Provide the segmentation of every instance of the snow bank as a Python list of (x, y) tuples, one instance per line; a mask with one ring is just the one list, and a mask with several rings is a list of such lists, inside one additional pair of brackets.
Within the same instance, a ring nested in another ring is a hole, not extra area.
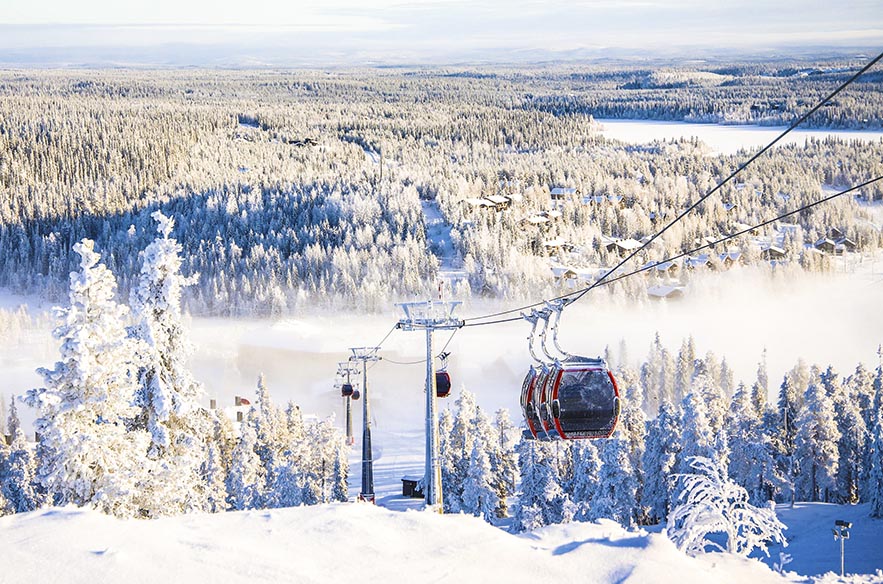
[(535, 583), (539, 581), (590, 582), (764, 583), (788, 581), (757, 561), (719, 554), (692, 559), (678, 551), (663, 535), (628, 531), (611, 522), (548, 527), (529, 535), (513, 536), (472, 517), (411, 511), (397, 512), (365, 504), (339, 504), (263, 511), (184, 516), (151, 521), (121, 520), (71, 506), (0, 518), (0, 545), (4, 558), (0, 579), (4, 583), (57, 582), (90, 584), (97, 582), (155, 583), (198, 582), (252, 583), (263, 582), (325, 583), (331, 578), (343, 582), (517, 582)]

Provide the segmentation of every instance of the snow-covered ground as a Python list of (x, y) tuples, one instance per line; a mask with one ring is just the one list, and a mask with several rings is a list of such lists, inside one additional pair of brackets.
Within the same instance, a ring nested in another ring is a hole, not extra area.
[[(698, 123), (640, 120), (596, 119), (602, 125), (601, 132), (606, 137), (634, 144), (643, 144), (658, 140), (667, 140), (696, 137), (707, 145), (717, 154), (734, 154), (743, 148), (759, 148), (765, 146), (785, 130), (786, 127), (746, 125), (729, 125)], [(822, 139), (831, 136), (846, 140), (879, 141), (883, 138), (883, 132), (878, 131), (840, 130), (815, 130), (795, 129), (777, 144), (804, 144), (808, 138)]]
[[(776, 511), (780, 520), (788, 526), (785, 534), (788, 541), (787, 549), (778, 545), (770, 546), (770, 559), (766, 562), (778, 561), (780, 551), (792, 556), (792, 561), (786, 566), (786, 570), (806, 575), (819, 575), (832, 572), (840, 573), (840, 544), (834, 540), (832, 532), (836, 519), (851, 522), (850, 537), (845, 543), (845, 572), (856, 574), (873, 574), (883, 570), (883, 520), (869, 518), (869, 505), (839, 505), (819, 503), (796, 503), (793, 509), (788, 505), (778, 505)], [(880, 578), (883, 582), (883, 573)]]
[(0, 549), (4, 550), (0, 581), (6, 584), (53, 582), (92, 584), (96, 582), (155, 583), (225, 582), (231, 583), (293, 582), (456, 582), (585, 582), (772, 583), (786, 580), (759, 563), (717, 553), (694, 559), (681, 554), (664, 535), (626, 531), (610, 522), (549, 527), (530, 535), (514, 536), (472, 517), (421, 512), (397, 512), (366, 504), (337, 504), (274, 510), (185, 516), (151, 521), (121, 520), (77, 508), (52, 509), (0, 518)]
[(0, 518), (1, 583), (57, 582), (91, 584), (98, 582), (155, 583), (236, 582), (390, 582), (404, 579), (414, 582), (521, 582), (712, 583), (765, 583), (809, 581), (803, 574), (820, 574), (825, 582), (839, 581), (831, 572), (839, 569), (839, 548), (830, 537), (831, 518), (854, 518), (853, 539), (847, 541), (847, 573), (867, 572), (865, 576), (848, 578), (853, 582), (883, 582), (881, 565), (883, 522), (866, 519), (867, 507), (844, 508), (821, 505), (803, 505), (781, 515), (789, 525), (790, 551), (795, 557), (783, 577), (759, 562), (717, 553), (691, 558), (679, 552), (663, 534), (644, 531), (629, 532), (608, 521), (553, 526), (516, 537), (473, 517), (413, 511), (400, 512), (368, 504), (349, 503), (261, 511), (200, 514), (149, 521), (120, 520), (81, 508), (56, 508)]

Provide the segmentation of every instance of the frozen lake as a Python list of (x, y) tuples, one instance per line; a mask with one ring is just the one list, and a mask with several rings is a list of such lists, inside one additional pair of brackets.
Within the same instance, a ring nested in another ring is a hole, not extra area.
[[(602, 126), (602, 136), (632, 144), (643, 144), (658, 140), (667, 140), (696, 137), (707, 145), (717, 154), (734, 154), (741, 149), (763, 147), (785, 130), (786, 126), (727, 125), (661, 121), (608, 119), (596, 119)], [(858, 140), (873, 142), (883, 140), (883, 131), (862, 131), (811, 129), (813, 130), (795, 129), (777, 144), (804, 144), (808, 138), (818, 138), (835, 137), (845, 140)]]

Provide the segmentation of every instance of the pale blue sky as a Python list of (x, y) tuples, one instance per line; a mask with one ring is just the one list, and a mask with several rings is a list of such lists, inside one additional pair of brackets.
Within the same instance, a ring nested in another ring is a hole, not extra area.
[(609, 48), (638, 49), (664, 53), (676, 49), (699, 47), (759, 51), (780, 47), (883, 47), (883, 0), (751, 0), (731, 3), (714, 0), (415, 0), (329, 0), (310, 2), (296, 0), (154, 0), (147, 2), (112, 0), (0, 0), (0, 30), (0, 49), (35, 50), (69, 47), (146, 47), (173, 44), (192, 46), (224, 44), (263, 50), (288, 48), (299, 54), (309, 47), (317, 54), (359, 55), (362, 59), (453, 54), (468, 55), (475, 59), (495, 51), (597, 51)]

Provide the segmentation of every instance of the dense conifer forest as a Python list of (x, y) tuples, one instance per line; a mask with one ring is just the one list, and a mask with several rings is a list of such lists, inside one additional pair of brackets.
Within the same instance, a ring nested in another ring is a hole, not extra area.
[[(635, 147), (601, 137), (595, 118), (614, 117), (725, 123), (788, 124), (862, 65), (862, 60), (810, 64), (754, 63), (727, 66), (662, 68), (565, 66), (482, 69), (389, 69), (312, 71), (4, 71), (0, 82), (0, 286), (57, 300), (67, 294), (67, 276), (77, 262), (71, 247), (85, 236), (94, 240), (127, 296), (137, 275), (138, 254), (154, 236), (150, 214), (159, 209), (174, 218), (187, 272), (199, 273), (199, 283), (184, 294), (187, 309), (202, 314), (280, 314), (311, 303), (378, 311), (391, 300), (435, 290), (440, 260), (431, 253), (422, 204), (436, 205), (451, 228), (452, 266), (465, 274), (454, 281), (452, 294), (520, 298), (561, 289), (549, 263), (591, 270), (609, 266), (620, 258), (609, 240), (646, 237), (731, 172), (747, 155), (716, 155), (690, 139)], [(882, 173), (883, 144), (831, 139), (775, 148), (638, 258), (641, 264), (692, 248), (698, 238), (720, 236), (819, 198), (822, 188), (846, 188)], [(882, 235), (861, 204), (883, 197), (877, 186), (801, 214), (786, 228), (773, 228), (734, 245), (744, 262), (760, 262), (771, 244), (785, 251), (783, 265), (825, 271), (830, 259), (805, 247), (837, 230), (862, 252), (879, 248)], [(808, 120), (807, 128), (881, 128), (881, 74), (870, 72)], [(508, 209), (497, 210), (473, 203), (492, 194), (509, 198)], [(628, 282), (614, 288), (637, 298), (645, 295), (645, 283)], [(554, 187), (574, 189), (561, 200), (549, 200)]]

